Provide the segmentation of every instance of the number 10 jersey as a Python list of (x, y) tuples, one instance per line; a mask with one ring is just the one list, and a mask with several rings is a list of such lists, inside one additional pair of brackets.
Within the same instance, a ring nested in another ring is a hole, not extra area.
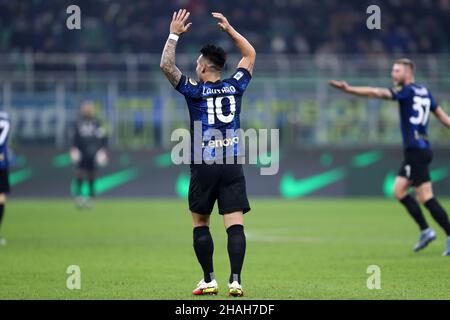
[(184, 75), (183, 74), (176, 88), (185, 97), (189, 111), (190, 117), (191, 147), (191, 160), (209, 161), (227, 157), (236, 157), (241, 155), (239, 136), (241, 104), (243, 95), (251, 79), (250, 73), (245, 68), (238, 68), (230, 78), (213, 82), (198, 82)]

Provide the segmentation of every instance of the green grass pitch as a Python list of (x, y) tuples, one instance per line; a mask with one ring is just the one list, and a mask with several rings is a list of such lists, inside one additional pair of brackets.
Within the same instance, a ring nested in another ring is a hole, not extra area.
[[(226, 235), (221, 217), (214, 213), (211, 228), (215, 244), (215, 271), (221, 291), (217, 297), (193, 297), (190, 292), (202, 275), (193, 252), (191, 222), (185, 201), (177, 200), (99, 200), (91, 211), (78, 211), (71, 201), (53, 200), (41, 201), (13, 199), (8, 205), (2, 232), (9, 244), (0, 248), (0, 299), (227, 299), (225, 292), (229, 270), (229, 264), (226, 249)], [(247, 299), (450, 299), (450, 258), (440, 256), (445, 247), (445, 236), (438, 227), (438, 240), (421, 253), (413, 253), (412, 248), (419, 232), (402, 207), (394, 201), (366, 199), (354, 200), (301, 200), (293, 201), (252, 199), (252, 212), (246, 216), (247, 254), (242, 277)], [(66, 289), (66, 270), (69, 265), (78, 265), (81, 269), (81, 290)], [(366, 285), (369, 275), (366, 268), (370, 265), (378, 265), (381, 269), (381, 290), (369, 290)], [(450, 210), (450, 201), (443, 201), (444, 205)], [(428, 220), (436, 228), (427, 211)]]

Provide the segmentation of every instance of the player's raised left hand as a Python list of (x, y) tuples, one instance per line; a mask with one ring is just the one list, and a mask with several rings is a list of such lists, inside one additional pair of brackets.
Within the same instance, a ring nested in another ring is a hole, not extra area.
[(174, 11), (172, 20), (170, 26), (170, 33), (174, 33), (175, 34), (180, 35), (188, 31), (188, 30), (192, 24), (193, 23), (186, 23), (188, 18), (189, 18), (190, 14), (186, 9), (181, 9), (177, 12), (175, 12)]
[(216, 12), (212, 12), (212, 16), (218, 20), (218, 24), (221, 30), (225, 32), (227, 32), (230, 30), (231, 26), (228, 21), (226, 17), (221, 13)]

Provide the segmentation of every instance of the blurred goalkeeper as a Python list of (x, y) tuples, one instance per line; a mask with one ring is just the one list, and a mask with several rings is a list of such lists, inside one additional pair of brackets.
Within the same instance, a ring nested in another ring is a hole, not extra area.
[[(76, 174), (76, 188), (75, 193), (77, 206), (81, 208), (89, 208), (91, 205), (91, 199), (95, 197), (95, 182), (97, 167), (106, 165), (108, 160), (107, 153), (107, 137), (106, 130), (95, 116), (95, 111), (94, 104), (90, 101), (86, 101), (81, 104), (80, 111), (80, 117), (75, 125), (72, 146), (70, 152), (72, 160), (77, 165)], [(86, 181), (88, 185), (88, 193), (83, 195), (83, 183)]]

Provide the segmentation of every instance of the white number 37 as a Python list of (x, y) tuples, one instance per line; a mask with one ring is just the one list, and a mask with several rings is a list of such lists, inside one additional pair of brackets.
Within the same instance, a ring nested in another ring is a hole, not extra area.
[(428, 122), (429, 114), (430, 114), (431, 100), (428, 98), (423, 98), (415, 95), (414, 100), (413, 109), (418, 112), (417, 116), (415, 117), (410, 117), (410, 122), (414, 125), (424, 125)]

